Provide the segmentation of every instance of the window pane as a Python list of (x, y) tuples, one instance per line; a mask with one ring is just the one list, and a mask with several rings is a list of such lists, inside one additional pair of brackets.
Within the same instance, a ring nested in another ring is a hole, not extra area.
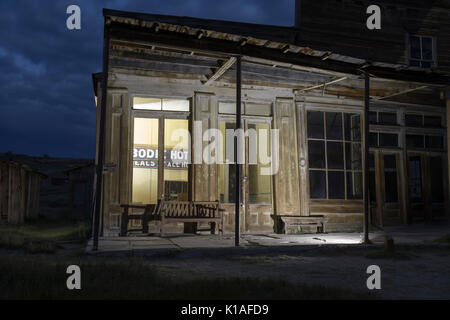
[(184, 111), (188, 112), (189, 110), (189, 100), (171, 99), (163, 99), (162, 102), (162, 109), (168, 111)]
[(369, 114), (369, 123), (374, 124), (376, 124), (378, 122), (377, 117), (377, 112), (370, 111)]
[(325, 168), (325, 154), (324, 141), (313, 141), (309, 140), (308, 143), (309, 166), (311, 168)]
[(369, 146), (376, 146), (374, 147), (378, 146), (378, 133), (370, 132), (369, 135)]
[(422, 135), (406, 135), (406, 143), (407, 147), (414, 148), (424, 148), (424, 136)]
[(430, 168), (432, 196), (432, 203), (442, 203), (444, 199), (443, 184), (443, 171), (442, 158), (438, 156), (439, 157), (430, 157)]
[(140, 118), (134, 118), (133, 164), (132, 191), (132, 202), (134, 203), (153, 204), (157, 202), (158, 186), (158, 129), (159, 119)]
[(345, 197), (345, 189), (344, 172), (339, 172), (329, 171), (328, 174), (328, 199), (344, 199)]
[[(249, 162), (248, 168), (249, 198), (249, 203), (271, 203), (271, 182), (272, 176), (265, 174), (263, 170), (270, 170), (270, 164), (261, 164), (262, 158), (270, 156), (270, 125), (267, 123), (249, 123), (247, 128), (256, 130), (257, 142), (256, 155), (260, 155), (256, 160), (257, 164), (250, 164)], [(262, 139), (264, 134), (267, 139)]]
[(361, 144), (359, 143), (346, 143), (346, 169), (349, 170), (361, 170), (362, 155), (361, 150)]
[(343, 145), (343, 143), (341, 142), (327, 142), (327, 151), (328, 169), (344, 169)]
[(379, 133), (379, 146), (384, 147), (398, 147), (398, 136), (397, 134)]
[(307, 116), (308, 138), (317, 138), (321, 139), (324, 138), (324, 123), (323, 112), (316, 112), (308, 111)]
[[(224, 203), (231, 203), (235, 201), (235, 164), (219, 164), (218, 168), (219, 170), (219, 187), (220, 201)], [(235, 123), (220, 122), (219, 126), (224, 142), (222, 145), (222, 162), (227, 163), (234, 162), (234, 143), (233, 136), (226, 135), (226, 130), (235, 130)], [(232, 150), (227, 149), (227, 145), (231, 149)]]
[(133, 107), (134, 109), (143, 110), (161, 110), (162, 106), (162, 100), (158, 98), (148, 98), (134, 97), (133, 100)]
[(422, 59), (425, 60), (431, 60), (433, 59), (432, 46), (432, 38), (430, 37), (422, 37)]
[(397, 114), (395, 113), (380, 112), (379, 115), (379, 123), (381, 124), (392, 125), (396, 125), (397, 123)]
[(363, 197), (363, 192), (362, 173), (360, 172), (347, 172), (347, 199), (351, 200), (352, 199), (362, 199)]
[(416, 36), (410, 36), (410, 57), (413, 59), (421, 59), (421, 49), (420, 38)]
[(427, 127), (436, 127), (440, 128), (442, 125), (441, 121), (441, 117), (439, 116), (425, 116), (424, 119), (424, 125)]
[(426, 148), (435, 149), (443, 149), (443, 137), (441, 136), (426, 136), (425, 139), (425, 144)]
[(326, 172), (324, 171), (317, 171), (311, 170), (309, 175), (310, 181), (310, 195), (311, 199), (325, 199), (326, 197)]
[(189, 141), (188, 120), (174, 119), (166, 119), (164, 125), (164, 196), (165, 200), (171, 200), (188, 201), (188, 159)]
[(421, 169), (421, 161), (419, 156), (415, 157), (410, 157), (409, 160), (409, 180), (410, 194), (410, 198), (411, 202), (422, 202), (422, 192)]
[(408, 126), (415, 127), (419, 127), (423, 126), (423, 116), (421, 115), (410, 114), (406, 114), (405, 117), (405, 125)]
[(432, 67), (432, 63), (428, 61), (421, 61), (420, 64), (421, 67), (424, 68), (430, 68)]
[(344, 128), (345, 126), (345, 139), (351, 141), (361, 141), (360, 117), (360, 116), (356, 114), (346, 114), (348, 113), (344, 114), (345, 123)]
[(340, 140), (342, 140), (342, 113), (331, 113), (327, 112), (326, 115), (326, 127), (327, 139)]
[(421, 67), (421, 64), (419, 60), (410, 60), (410, 66), (417, 67)]

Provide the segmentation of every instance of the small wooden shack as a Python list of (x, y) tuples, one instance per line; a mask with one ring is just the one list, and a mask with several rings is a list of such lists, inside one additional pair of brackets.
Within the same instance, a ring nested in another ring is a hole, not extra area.
[(41, 173), (34, 171), (27, 165), (12, 161), (0, 160), (0, 223), (12, 223), (14, 224), (23, 223), (25, 219), (37, 219), (39, 214), (40, 190), (41, 180), (46, 177)]

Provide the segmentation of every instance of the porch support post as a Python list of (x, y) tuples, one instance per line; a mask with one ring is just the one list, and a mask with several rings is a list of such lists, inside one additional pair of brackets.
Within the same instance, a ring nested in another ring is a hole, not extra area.
[[(235, 246), (239, 246), (240, 242), (240, 214), (241, 192), (241, 169), (240, 164), (237, 162), (240, 161), (238, 153), (240, 154), (242, 146), (238, 134), (235, 139), (236, 139), (234, 154), (235, 158), (235, 177), (236, 181), (235, 184), (236, 188), (235, 193)], [(241, 128), (241, 56), (237, 56), (236, 59), (236, 129), (238, 133)]]
[(99, 130), (96, 171), (95, 204), (93, 222), (93, 249), (94, 251), (98, 250), (98, 245), (100, 226), (100, 218), (102, 214), (102, 207), (103, 194), (102, 190), (103, 182), (103, 173), (104, 151), (104, 141), (106, 113), (107, 88), (108, 76), (109, 43), (109, 36), (107, 28), (105, 23), (104, 28), (103, 55), (102, 78), (101, 104)]
[(444, 93), (444, 97), (446, 101), (446, 117), (447, 137), (447, 141), (446, 145), (447, 153), (447, 171), (448, 175), (447, 176), (448, 180), (447, 185), (447, 196), (446, 194), (447, 199), (446, 204), (447, 202), (446, 214), (448, 219), (450, 220), (450, 153), (449, 149), (450, 145), (450, 88), (448, 88)]
[(369, 197), (369, 165), (368, 161), (369, 155), (369, 142), (368, 144), (369, 136), (369, 119), (370, 97), (370, 76), (367, 70), (364, 74), (365, 78), (365, 97), (364, 120), (364, 177), (364, 209), (363, 226), (363, 230), (364, 236), (363, 243), (368, 244), (369, 242), (369, 212), (370, 208)]

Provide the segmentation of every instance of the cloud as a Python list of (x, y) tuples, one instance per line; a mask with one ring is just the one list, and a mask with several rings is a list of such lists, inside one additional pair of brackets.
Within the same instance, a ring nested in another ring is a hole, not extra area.
[[(96, 0), (59, 1), (49, 0), (30, 1), (26, 0), (1, 0), (0, 5), (0, 98), (0, 152), (9, 151), (36, 155), (49, 154), (55, 156), (93, 157), (95, 153), (95, 134), (96, 112), (92, 90), (91, 73), (101, 71), (103, 21), (102, 8), (153, 13), (266, 24), (291, 25), (293, 21), (294, 0), (267, 1), (257, 0), (228, 0), (224, 1), (198, 0), (183, 1), (175, 0)], [(81, 9), (81, 31), (69, 31), (66, 27), (66, 7), (73, 4), (78, 5)]]

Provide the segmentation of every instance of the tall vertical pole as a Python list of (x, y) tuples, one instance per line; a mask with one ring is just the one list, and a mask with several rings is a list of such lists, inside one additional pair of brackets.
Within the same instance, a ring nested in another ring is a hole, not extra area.
[[(236, 139), (235, 148), (235, 177), (236, 181), (235, 186), (236, 186), (235, 195), (235, 246), (239, 246), (240, 242), (240, 214), (241, 192), (241, 168), (238, 162), (240, 161), (238, 153), (240, 154), (242, 148), (241, 141), (238, 134), (235, 139)], [(238, 133), (241, 128), (241, 58), (239, 55), (236, 60), (236, 129)]]
[(369, 212), (370, 208), (369, 197), (369, 160), (368, 162), (369, 154), (369, 119), (370, 97), (370, 75), (366, 70), (365, 75), (365, 97), (364, 120), (364, 133), (365, 131), (364, 140), (364, 196), (364, 209), (363, 228), (364, 238), (363, 243), (368, 244), (369, 242)]
[(106, 113), (107, 88), (108, 74), (109, 43), (109, 36), (105, 23), (104, 29), (103, 52), (102, 80), (101, 103), (99, 130), (99, 134), (97, 155), (96, 178), (96, 186), (95, 193), (96, 191), (93, 225), (93, 249), (94, 251), (98, 250), (98, 246), (100, 226), (100, 219), (102, 208), (103, 193), (102, 190), (103, 180), (104, 146), (104, 141)]

